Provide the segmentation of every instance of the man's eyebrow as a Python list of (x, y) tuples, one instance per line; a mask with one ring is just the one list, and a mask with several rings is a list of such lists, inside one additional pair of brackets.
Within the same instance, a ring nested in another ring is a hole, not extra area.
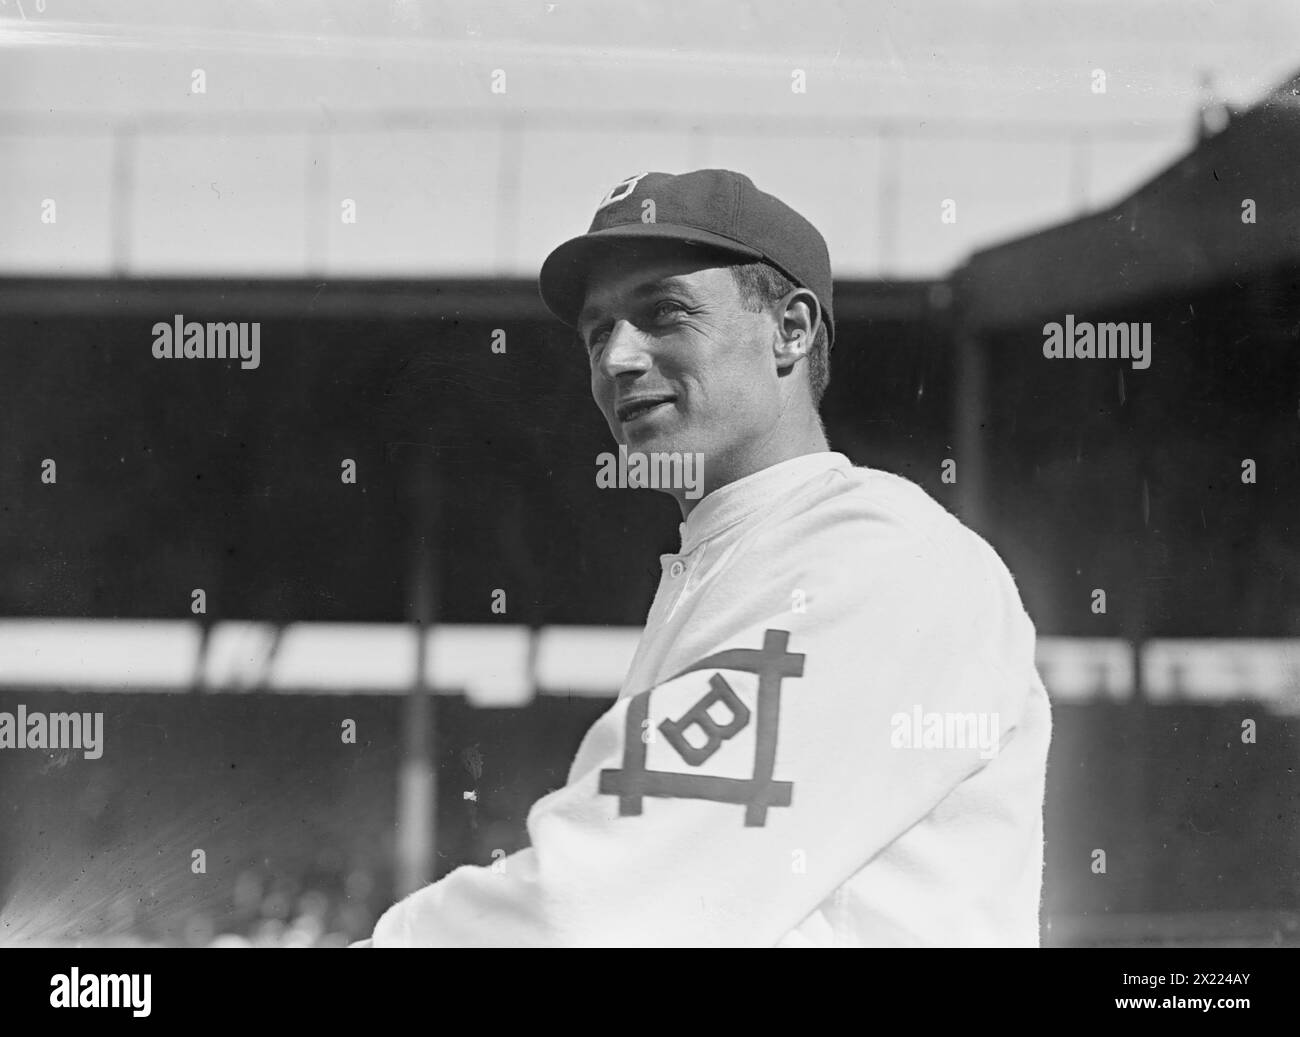
[[(637, 286), (630, 294), (635, 298), (639, 298), (655, 294), (662, 291), (690, 291), (690, 284), (685, 278), (679, 275), (668, 275)], [(576, 326), (580, 333), (585, 324), (598, 318), (601, 312), (598, 308), (590, 306), (584, 306), (577, 317)]]

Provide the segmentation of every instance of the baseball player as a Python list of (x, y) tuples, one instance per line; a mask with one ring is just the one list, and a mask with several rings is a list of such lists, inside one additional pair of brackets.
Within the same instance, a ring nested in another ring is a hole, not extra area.
[(681, 550), (662, 557), (662, 578), (618, 701), (587, 732), (563, 787), (536, 802), (526, 820), (531, 846), (490, 866), (464, 866), (393, 906), (377, 922), (372, 945), (693, 946), (1037, 945), (1043, 852), (1042, 809), (1051, 712), (1034, 664), (1035, 632), (1008, 571), (990, 547), (910, 481), (853, 463), (829, 448), (817, 413), (835, 337), (829, 256), (820, 232), (793, 210), (733, 171), (702, 170), (681, 175), (642, 173), (615, 186), (600, 203), (588, 233), (558, 246), (541, 267), (540, 291), (551, 312), (574, 328), (590, 362), (592, 394), (620, 447), (649, 457), (698, 456), (703, 462), (703, 487), (665, 486), (682, 504)]

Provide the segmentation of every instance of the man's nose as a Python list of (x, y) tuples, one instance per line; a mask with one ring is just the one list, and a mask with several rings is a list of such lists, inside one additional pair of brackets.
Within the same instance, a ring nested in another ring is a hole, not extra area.
[(640, 330), (627, 320), (620, 320), (612, 328), (607, 339), (600, 363), (603, 373), (611, 379), (623, 373), (644, 371), (650, 368), (650, 358), (645, 337)]

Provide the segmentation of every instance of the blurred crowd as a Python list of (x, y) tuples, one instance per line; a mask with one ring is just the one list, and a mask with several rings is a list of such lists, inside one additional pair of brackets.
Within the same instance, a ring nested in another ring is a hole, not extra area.
[(280, 877), (272, 878), (258, 870), (248, 869), (239, 876), (232, 891), (231, 913), (219, 919), (198, 912), (189, 917), (183, 931), (183, 943), (188, 946), (209, 947), (346, 947), (349, 943), (370, 936), (379, 913), (371, 906), (376, 883), (371, 873), (360, 868), (348, 872), (341, 883), (319, 882), (296, 882)]

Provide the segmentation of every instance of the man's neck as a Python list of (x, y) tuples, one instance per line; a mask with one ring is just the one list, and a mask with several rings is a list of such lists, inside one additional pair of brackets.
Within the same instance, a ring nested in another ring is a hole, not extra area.
[(830, 449), (824, 430), (819, 420), (814, 419), (814, 425), (804, 430), (802, 435), (791, 437), (778, 434), (769, 437), (762, 447), (750, 453), (744, 459), (726, 467), (711, 479), (706, 458), (704, 485), (704, 493), (696, 499), (690, 499), (680, 492), (675, 495), (685, 521), (696, 507), (713, 492), (733, 482), (782, 462), (810, 454), (824, 452)]

